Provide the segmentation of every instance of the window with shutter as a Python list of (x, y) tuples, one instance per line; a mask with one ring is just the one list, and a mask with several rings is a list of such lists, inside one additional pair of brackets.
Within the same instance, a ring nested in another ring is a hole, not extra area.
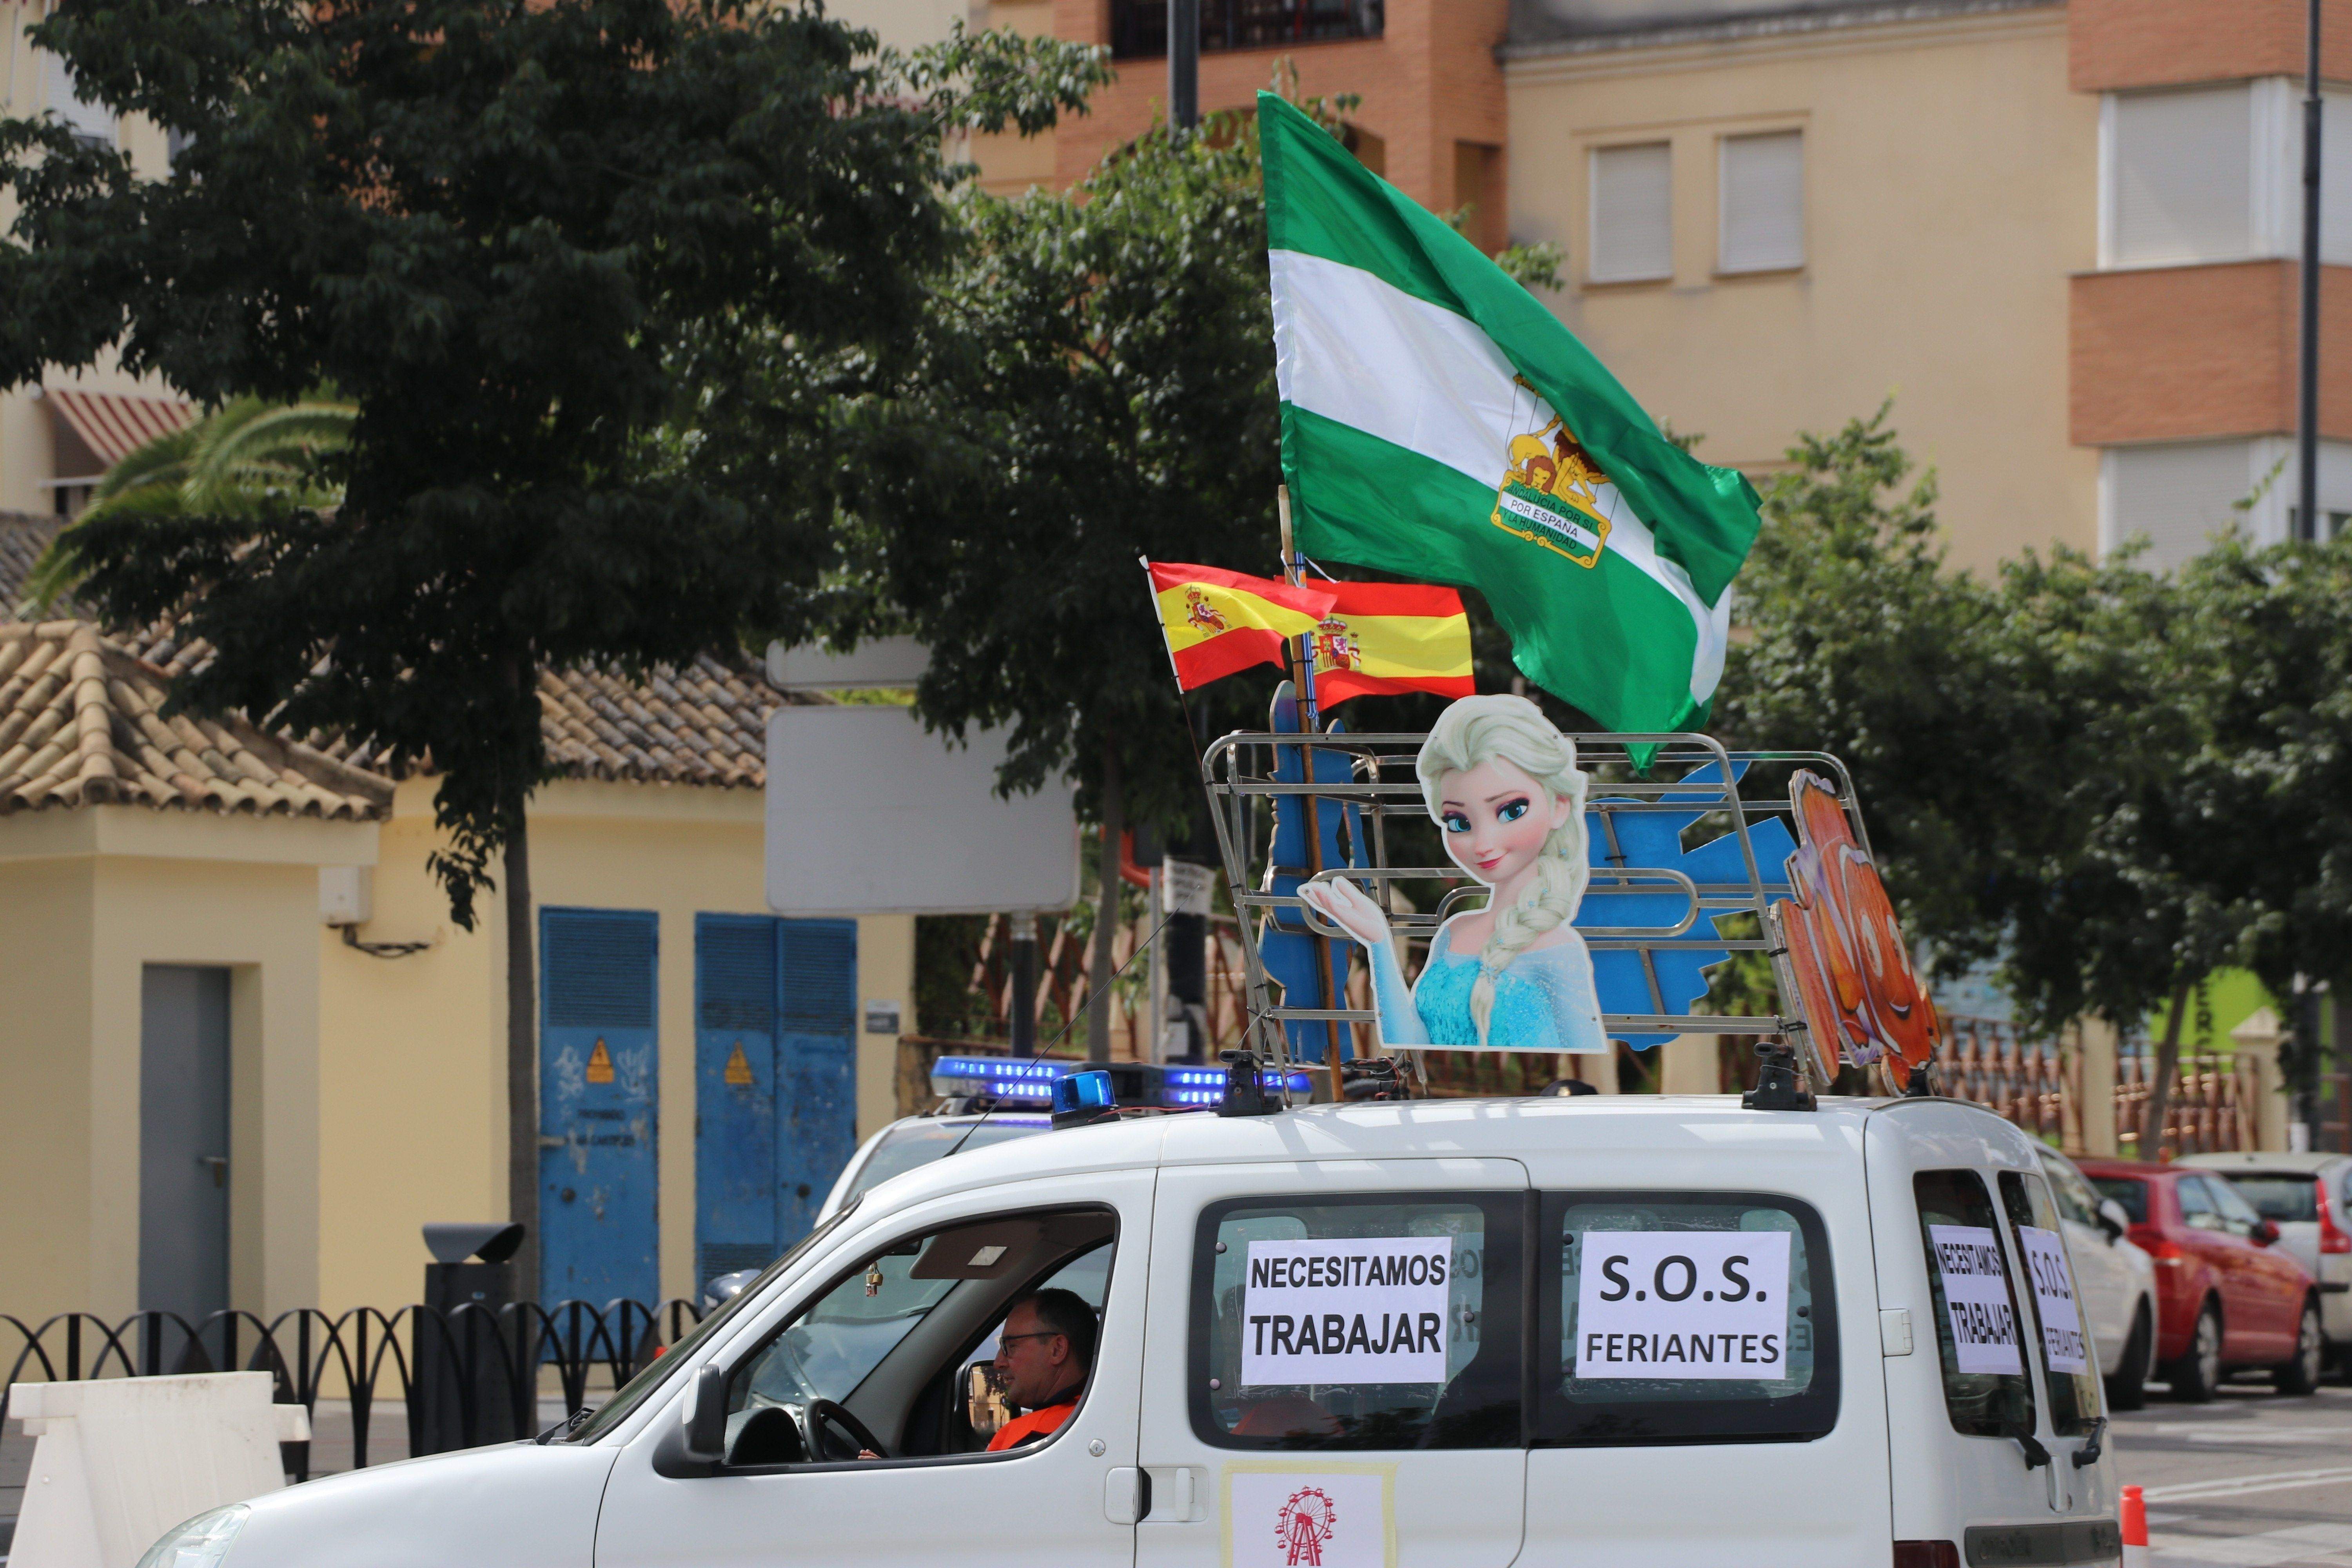
[(2252, 85), (2240, 82), (2227, 87), (2117, 95), (2111, 100), (2105, 173), (2110, 264), (2126, 266), (2224, 260), (2244, 258), (2255, 251), (2253, 110)]
[(1665, 142), (1593, 149), (1591, 155), (1590, 279), (1597, 283), (1668, 279), (1672, 276), (1671, 150)]
[(45, 50), (39, 51), (42, 71), (42, 107), (61, 118), (77, 137), (111, 145), (116, 137), (116, 117), (104, 106), (86, 100), (80, 96), (69, 66), (61, 56)]
[(1718, 268), (1725, 273), (1790, 269), (1804, 264), (1802, 132), (1793, 132), (1727, 137), (1720, 142)]

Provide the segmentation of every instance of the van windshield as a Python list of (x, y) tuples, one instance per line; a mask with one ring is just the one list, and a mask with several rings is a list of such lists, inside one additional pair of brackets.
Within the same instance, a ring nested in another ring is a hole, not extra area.
[(559, 1430), (550, 1440), (573, 1444), (592, 1443), (617, 1426), (677, 1369), (693, 1362), (693, 1352), (722, 1326), (762, 1295), (766, 1285), (840, 1226), (858, 1205), (852, 1199), (691, 1330), (640, 1370), (601, 1405), (575, 1416), (568, 1430)]

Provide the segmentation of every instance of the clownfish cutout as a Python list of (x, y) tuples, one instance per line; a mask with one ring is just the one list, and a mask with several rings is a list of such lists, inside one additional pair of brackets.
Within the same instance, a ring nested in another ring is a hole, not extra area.
[(1799, 847), (1786, 863), (1796, 898), (1771, 905), (1772, 921), (1794, 977), (1818, 1082), (1827, 1085), (1844, 1060), (1863, 1067), (1876, 1063), (1889, 1086), (1899, 1092), (1909, 1070), (1929, 1061), (1941, 1039), (1940, 1025), (1928, 991), (1915, 969), (1890, 900), (1874, 864), (1856, 840), (1844, 810), (1827, 781), (1802, 770), (1791, 779), (1790, 797), (1799, 834)]

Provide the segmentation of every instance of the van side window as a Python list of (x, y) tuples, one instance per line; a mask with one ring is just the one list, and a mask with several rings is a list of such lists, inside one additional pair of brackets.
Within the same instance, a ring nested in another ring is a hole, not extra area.
[(1824, 1435), (1836, 1425), (1839, 1398), (1835, 1296), (1827, 1236), (1815, 1209), (1796, 1200), (1762, 1194), (1675, 1193), (1549, 1193), (1544, 1199), (1542, 1282), (1537, 1445), (1619, 1446), (1704, 1441), (1806, 1440)]
[(1999, 1176), (2003, 1206), (2012, 1226), (2029, 1285), (2028, 1319), (2041, 1342), (2044, 1381), (2052, 1405), (2053, 1428), (2061, 1435), (2086, 1434), (2102, 1413), (2101, 1385), (2086, 1319), (2053, 1199), (2039, 1178), (2011, 1171)]
[(1521, 1445), (1520, 1237), (1526, 1222), (1524, 1194), (1412, 1194), (1231, 1200), (1204, 1210), (1196, 1237), (1190, 1379), (1192, 1423), (1202, 1442), (1227, 1448), (1353, 1449), (1517, 1447)]
[(1955, 1430), (1966, 1435), (2002, 1437), (2034, 1435), (2036, 1422), (2032, 1386), (2023, 1361), (2019, 1310), (1992, 1201), (1979, 1175), (1972, 1170), (1924, 1171), (1915, 1175), (1915, 1199), (1919, 1215), (1948, 1414)]
[(979, 1454), (1009, 1414), (986, 1371), (1009, 1307), (1040, 1287), (1069, 1289), (1099, 1317), (1108, 1289), (1117, 1223), (1109, 1210), (1073, 1209), (1008, 1214), (971, 1219), (899, 1237), (834, 1279), (732, 1369), (729, 1385), (728, 1465), (737, 1468), (856, 1460), (866, 1437), (814, 1407), (831, 1401), (862, 1424), (878, 1453), (890, 1459)]

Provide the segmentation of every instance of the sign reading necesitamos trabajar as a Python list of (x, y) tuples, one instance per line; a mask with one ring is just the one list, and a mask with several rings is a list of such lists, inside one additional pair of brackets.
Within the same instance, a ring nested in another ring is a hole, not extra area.
[(1446, 1322), (1453, 1261), (1453, 1238), (1418, 1237), (1307, 1241), (1251, 1241), (1244, 1303), (1243, 1384), (1443, 1383), (1446, 1377)]
[(1927, 1229), (1944, 1293), (1947, 1321), (1952, 1334), (1958, 1372), (1964, 1373), (2022, 1374), (2023, 1367), (2017, 1325), (1999, 1242), (1990, 1227), (1930, 1225)]
[(1776, 1379), (1787, 1375), (1790, 1239), (1788, 1232), (1618, 1232), (1595, 1230), (1574, 1238), (1579, 1278), (1575, 1374), (1578, 1378)]

